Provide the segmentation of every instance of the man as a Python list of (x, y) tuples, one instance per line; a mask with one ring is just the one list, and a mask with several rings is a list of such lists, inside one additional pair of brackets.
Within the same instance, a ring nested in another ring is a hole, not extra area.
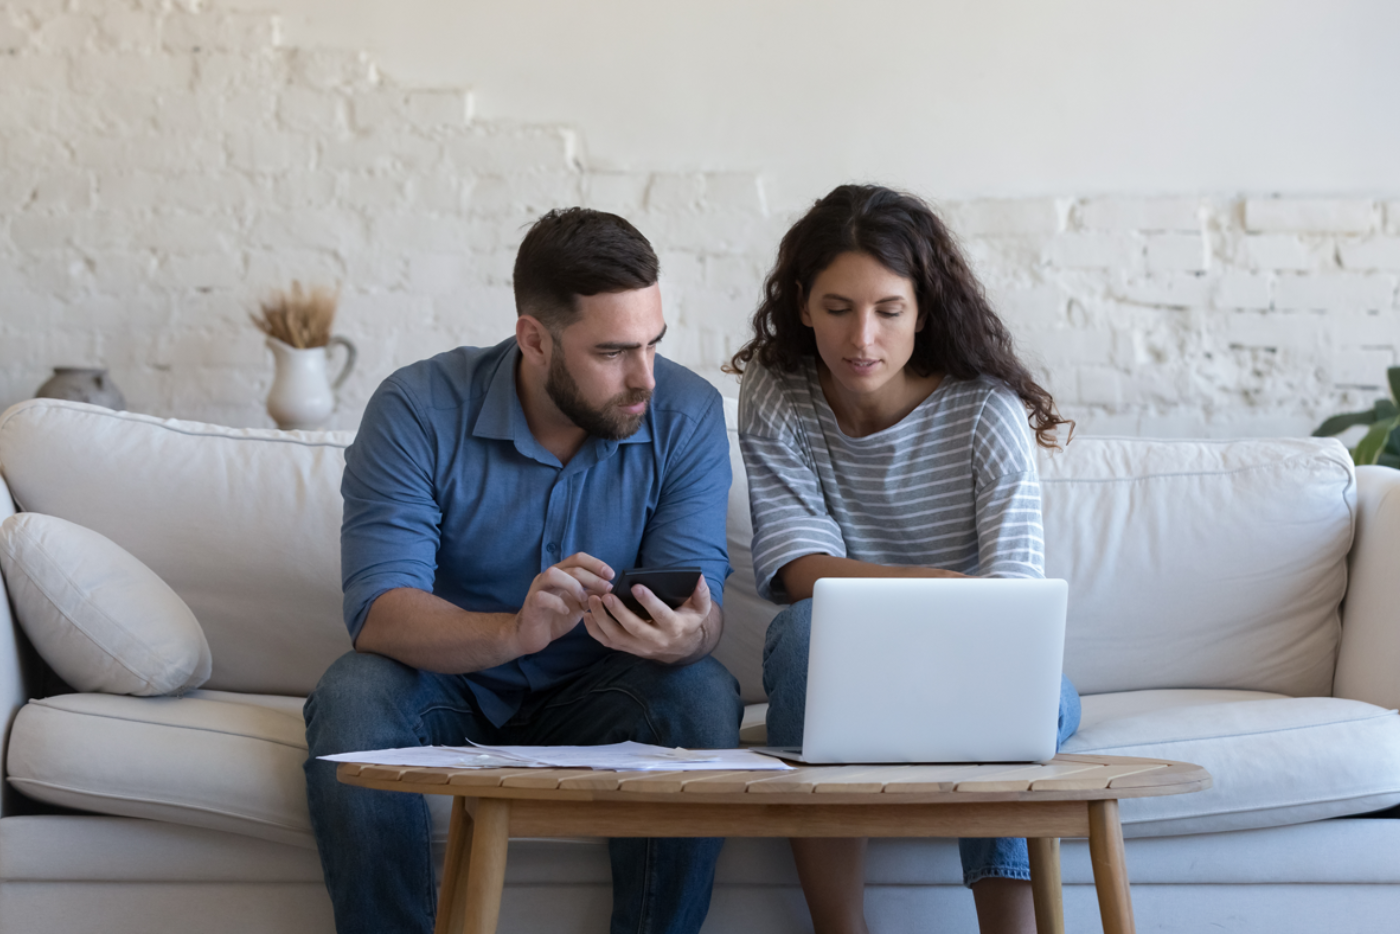
[[(721, 637), (721, 588), (728, 574), (724, 518), (731, 476), (720, 397), (703, 379), (655, 354), (665, 331), (654, 253), (645, 238), (623, 218), (580, 208), (548, 213), (531, 228), (520, 247), (513, 276), (518, 314), (515, 338), (490, 348), (459, 348), (395, 372), (374, 393), (346, 459), (342, 553), (345, 617), (356, 648), (331, 666), (305, 705), (310, 755), (306, 767), (312, 821), (340, 932), (431, 932), (436, 907), (428, 809), (421, 796), (358, 789), (336, 783), (333, 766), (314, 757), (330, 753), (425, 744), (599, 744), (625, 740), (703, 748), (735, 747), (741, 708), (735, 681), (709, 654)], [(614, 933), (698, 931), (707, 911), (720, 840), (611, 840)], [(705, 573), (687, 602), (673, 611), (643, 587), (633, 591), (654, 621), (633, 615), (611, 592), (610, 581), (624, 567), (699, 566)]]

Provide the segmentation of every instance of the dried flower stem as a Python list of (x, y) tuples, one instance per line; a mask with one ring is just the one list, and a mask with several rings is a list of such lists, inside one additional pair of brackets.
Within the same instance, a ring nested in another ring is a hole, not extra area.
[(293, 281), (290, 290), (275, 293), (268, 299), (260, 303), (261, 315), (250, 315), (251, 320), (264, 333), (298, 349), (321, 347), (329, 345), (339, 292), (326, 287), (315, 287), (304, 289), (299, 281)]

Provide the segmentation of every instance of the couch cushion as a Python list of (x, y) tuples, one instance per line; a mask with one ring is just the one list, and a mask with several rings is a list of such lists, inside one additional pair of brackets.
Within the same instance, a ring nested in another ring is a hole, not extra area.
[(7, 760), (8, 780), (28, 796), (51, 803), (111, 815), (139, 817), (244, 834), (278, 842), (308, 845), (310, 828), (301, 766), (307, 756), (302, 717), (269, 706), (211, 700), (196, 693), (182, 698), (141, 698), (88, 694), (63, 695), (31, 702), (20, 710), (13, 727)]
[(340, 480), (349, 433), (239, 429), (153, 417), (60, 400), (40, 399), (17, 404), (0, 417), (0, 463), (19, 508), (60, 517), (101, 533), (142, 561), (182, 598), (200, 622), (212, 652), (213, 668), (207, 687), (256, 693), (307, 695), (331, 661), (351, 647), (342, 618), (339, 558)]
[[(1352, 463), (1336, 439), (1257, 439), (1230, 441), (1170, 441), (1079, 437), (1062, 452), (1040, 451), (1048, 576), (1068, 579), (1071, 587), (1065, 669), (1082, 692), (1098, 693), (1150, 688), (1218, 688), (1309, 695), (1330, 695), (1339, 633), (1338, 607), (1346, 588), (1346, 560), (1352, 537), (1355, 490)], [(736, 402), (725, 398), (734, 470), (728, 517), (730, 561), (735, 570), (725, 590), (726, 631), (716, 654), (739, 678), (745, 703), (762, 701), (761, 662), (764, 633), (777, 608), (754, 594), (747, 487), (735, 435)]]
[(725, 396), (724, 407), (733, 480), (729, 494), (727, 520), (727, 538), (730, 563), (733, 569), (724, 589), (724, 632), (714, 654), (739, 681), (741, 696), (747, 705), (767, 699), (762, 683), (762, 653), (767, 626), (780, 607), (757, 596), (751, 550), (752, 530), (746, 474), (737, 440), (737, 400)]
[(1330, 695), (1339, 633), (1339, 605), (1346, 588), (1346, 557), (1352, 541), (1355, 495), (1354, 469), (1345, 448), (1334, 439), (1266, 439), (1235, 441), (1163, 441), (1079, 438), (1059, 454), (1041, 454), (1047, 574), (1070, 581), (1065, 671), (1084, 694), (1160, 688), (1221, 688), (1275, 692), (1293, 696)]
[[(30, 702), (20, 712), (13, 725), (7, 760), (8, 780), (27, 795), (38, 800), (102, 814), (141, 818), (235, 833), (313, 849), (302, 767), (307, 755), (302, 698), (200, 690), (179, 698), (144, 698), (90, 694), (63, 695)], [(451, 803), (448, 797), (428, 796), (436, 845), (444, 845)]]
[(64, 695), (31, 702), (20, 711), (13, 727), (7, 762), (9, 780), (29, 797), (63, 806), (112, 815), (144, 818), (231, 832), (294, 845), (312, 846), (302, 766), (307, 754), (299, 699), (249, 697), (201, 691), (179, 698), (143, 698), (88, 694)]
[(1124, 800), (1120, 806), (1126, 836), (1153, 836), (1272, 827), (1377, 810), (1400, 803), (1400, 714), (1364, 702), (1325, 697), (1292, 698), (1255, 692), (1203, 691), (1142, 691), (1084, 697), (1081, 727), (1061, 751), (1169, 759), (1200, 764), (1212, 773), (1213, 788), (1199, 793)]
[(138, 695), (180, 694), (204, 684), (211, 671), (210, 649), (199, 624), (187, 606), (162, 580), (131, 554), (101, 534), (56, 517), (25, 512), (0, 522), (0, 562), (19, 622), (45, 661), (68, 683), (79, 690)]
[[(302, 768), (306, 751), (300, 699), (197, 691), (183, 698), (141, 698), (106, 695), (68, 695), (30, 702), (16, 719), (8, 757), (10, 781), (32, 798), (74, 808), (225, 831), (301, 846), (312, 846)], [(1151, 836), (1267, 827), (1370, 811), (1400, 803), (1400, 715), (1360, 702), (1328, 698), (1289, 698), (1252, 692), (1198, 691), (1151, 691), (1085, 697), (1082, 729), (1066, 745), (1065, 752), (1093, 752), (1197, 762), (1211, 771), (1215, 787), (1200, 793), (1123, 801), (1122, 814), (1128, 836)], [(445, 836), (450, 799), (429, 795), (438, 841)]]

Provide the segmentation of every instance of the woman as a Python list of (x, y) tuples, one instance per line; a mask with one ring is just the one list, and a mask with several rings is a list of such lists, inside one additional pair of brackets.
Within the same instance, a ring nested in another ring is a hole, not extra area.
[[(732, 370), (743, 374), (740, 402), (740, 442), (748, 474), (754, 526), (753, 554), (760, 595), (792, 604), (769, 625), (763, 675), (769, 696), (768, 743), (776, 746), (801, 745), (813, 582), (822, 577), (1043, 577), (1044, 566), (1035, 443), (1052, 448), (1061, 420), (1048, 393), (1033, 380), (947, 229), (922, 200), (881, 187), (846, 185), (823, 198), (785, 235), (754, 321), (754, 336), (731, 360)], [(863, 909), (865, 840), (793, 839), (792, 848), (817, 934), (867, 932)], [(961, 840), (965, 883), (972, 887), (981, 931), (1035, 931), (1025, 840)], [(1060, 743), (1074, 732), (1079, 720), (1079, 696), (1065, 680), (1060, 709)]]

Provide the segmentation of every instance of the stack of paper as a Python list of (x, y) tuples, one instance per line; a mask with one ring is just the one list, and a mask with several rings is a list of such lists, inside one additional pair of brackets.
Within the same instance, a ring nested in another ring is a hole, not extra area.
[(609, 745), (588, 746), (488, 746), (473, 743), (464, 747), (430, 746), (353, 752), (319, 757), (323, 760), (393, 766), (461, 768), (582, 768), (623, 771), (758, 770), (784, 770), (792, 768), (780, 760), (745, 749), (695, 750), (657, 746), (628, 741)]

